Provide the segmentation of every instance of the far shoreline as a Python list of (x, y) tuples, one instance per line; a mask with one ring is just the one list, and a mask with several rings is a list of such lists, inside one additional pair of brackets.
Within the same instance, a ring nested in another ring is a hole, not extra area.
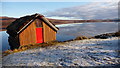
[[(116, 22), (114, 21), (106, 21), (108, 22), (103, 21), (99, 22), (93, 22), (95, 21), (91, 22), (85, 22), (73, 23), (59, 23), (55, 24), (54, 22), (55, 26), (59, 25), (63, 25), (66, 24), (64, 25), (69, 24), (78, 24), (91, 23), (105, 23)], [(8, 25), (4, 26), (3, 25), (1, 29), (0, 27), (0, 32), (3, 31), (7, 31), (6, 28)]]

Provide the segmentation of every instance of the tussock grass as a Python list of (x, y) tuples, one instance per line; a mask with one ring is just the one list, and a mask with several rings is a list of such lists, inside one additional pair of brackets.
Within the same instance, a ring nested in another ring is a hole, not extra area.
[(37, 43), (33, 44), (25, 45), (20, 46), (18, 49), (11, 50), (7, 50), (2, 53), (2, 57), (7, 56), (7, 55), (19, 52), (24, 51), (30, 49), (41, 47), (41, 48), (51, 46), (55, 45), (54, 46), (58, 44), (64, 44), (65, 42), (52, 41), (51, 42), (41, 43)]
[(84, 36), (79, 36), (81, 37), (77, 37), (73, 40), (78, 40), (89, 39), (88, 37)]
[(120, 36), (120, 31), (119, 31), (115, 33), (115, 36)]
[(120, 31), (113, 33), (108, 33), (95, 36), (94, 37), (94, 38), (105, 39), (109, 38), (110, 37), (120, 37)]

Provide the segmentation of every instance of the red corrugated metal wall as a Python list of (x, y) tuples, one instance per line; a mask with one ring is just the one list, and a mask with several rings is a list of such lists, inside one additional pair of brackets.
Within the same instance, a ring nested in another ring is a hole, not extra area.
[(43, 43), (43, 34), (42, 27), (38, 28), (36, 28), (36, 36), (37, 42), (35, 43)]

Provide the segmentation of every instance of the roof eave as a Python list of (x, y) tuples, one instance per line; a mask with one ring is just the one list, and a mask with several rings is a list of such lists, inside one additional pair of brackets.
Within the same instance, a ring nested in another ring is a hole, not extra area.
[(44, 16), (40, 18), (44, 21), (56, 31), (60, 30), (56, 27), (56, 26), (52, 24), (44, 17)]

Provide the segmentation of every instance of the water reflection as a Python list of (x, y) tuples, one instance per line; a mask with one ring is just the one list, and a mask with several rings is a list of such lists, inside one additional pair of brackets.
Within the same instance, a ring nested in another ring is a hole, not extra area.
[(6, 31), (2, 31), (1, 33), (0, 31), (0, 36), (2, 37), (0, 37), (2, 40), (2, 48), (0, 48), (3, 52), (4, 51), (10, 49), (10, 47), (8, 41), (8, 33), (7, 35)]
[[(57, 25), (57, 28), (58, 26), (60, 30), (58, 31), (57, 36), (57, 40), (61, 41), (65, 41), (67, 37), (68, 38), (71, 39), (72, 36), (72, 38), (74, 38), (78, 36), (85, 36), (89, 37), (94, 36), (99, 34), (108, 33), (114, 32), (118, 31), (118, 23), (116, 22), (103, 22), (101, 23), (83, 23), (71, 24), (67, 24)], [(71, 37), (70, 38), (65, 36), (71, 36)], [(60, 36), (62, 36), (62, 39), (60, 39)]]

